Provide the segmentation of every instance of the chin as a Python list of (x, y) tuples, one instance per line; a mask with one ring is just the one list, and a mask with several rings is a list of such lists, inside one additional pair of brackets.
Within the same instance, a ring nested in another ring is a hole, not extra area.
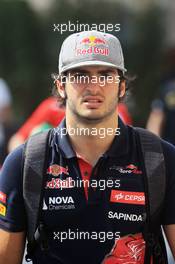
[(93, 118), (97, 118), (102, 116), (105, 114), (103, 112), (97, 109), (87, 109), (89, 110), (82, 111), (80, 112), (79, 110), (79, 115), (86, 117)]
[(106, 116), (101, 114), (83, 114), (85, 115), (81, 114), (80, 113), (79, 118), (80, 118), (85, 121), (91, 122), (95, 122), (93, 123), (97, 122), (101, 122)]

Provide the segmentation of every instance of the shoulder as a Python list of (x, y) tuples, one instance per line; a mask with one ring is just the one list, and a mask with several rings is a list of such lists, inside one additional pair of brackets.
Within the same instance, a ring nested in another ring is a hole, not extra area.
[(175, 188), (175, 146), (168, 142), (158, 137), (157, 137), (160, 141), (161, 147), (162, 145), (162, 150), (164, 158), (165, 169), (166, 175), (166, 184), (167, 188)]
[(0, 186), (6, 184), (4, 183), (8, 184), (9, 183), (10, 185), (16, 182), (18, 182), (17, 179), (21, 180), (22, 179), (22, 175), (23, 157), (24, 145), (21, 145), (9, 154), (5, 160), (1, 170), (0, 173)]
[(167, 159), (169, 155), (175, 155), (175, 146), (167, 141), (166, 141), (162, 139), (160, 139), (161, 141), (162, 149), (163, 147), (163, 152), (165, 156), (165, 159), (167, 156)]
[(174, 179), (175, 171), (175, 146), (170, 143), (166, 141), (161, 139), (161, 142), (164, 156), (166, 171), (168, 175), (172, 175)]
[(8, 163), (9, 165), (9, 163), (12, 164), (18, 164), (18, 162), (21, 162), (23, 154), (24, 148), (24, 144), (21, 145), (11, 152), (6, 158), (4, 164), (2, 168), (6, 167)]
[(164, 202), (164, 206), (162, 216), (162, 224), (167, 225), (171, 224), (175, 224), (175, 203), (173, 202), (175, 199), (175, 146), (163, 140), (161, 140), (164, 155), (166, 174), (166, 193)]
[[(130, 126), (128, 127), (133, 131), (131, 132), (136, 132), (142, 137), (140, 137), (142, 142), (143, 139), (145, 143), (149, 145), (149, 150), (150, 148), (154, 149), (153, 144), (154, 142), (160, 144), (162, 148), (162, 151), (164, 155), (165, 162), (172, 163), (172, 165), (175, 159), (175, 146), (167, 141), (164, 140), (159, 137), (153, 133), (149, 131), (146, 129), (134, 127), (134, 128)], [(136, 133), (133, 133), (134, 137), (136, 136)]]

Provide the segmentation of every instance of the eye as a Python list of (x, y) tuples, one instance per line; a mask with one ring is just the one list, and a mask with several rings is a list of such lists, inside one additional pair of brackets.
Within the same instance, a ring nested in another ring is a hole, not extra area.
[(112, 76), (112, 73), (110, 72), (103, 72), (105, 73), (101, 74), (101, 77), (105, 78), (109, 78), (107, 77)]
[(69, 80), (71, 83), (75, 83), (80, 85), (81, 84), (86, 84), (89, 80), (89, 74), (85, 72), (77, 71), (75, 72), (71, 72), (69, 76)]
[(87, 77), (89, 75), (87, 73), (83, 72), (77, 72), (73, 75), (76, 77)]

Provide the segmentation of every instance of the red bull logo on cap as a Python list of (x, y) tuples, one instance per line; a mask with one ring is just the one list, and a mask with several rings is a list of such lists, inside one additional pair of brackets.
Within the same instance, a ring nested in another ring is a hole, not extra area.
[[(106, 56), (110, 55), (109, 54), (109, 49), (107, 44), (105, 40), (101, 38), (98, 38), (94, 36), (90, 36), (90, 37), (83, 38), (80, 43), (81, 47), (83, 44), (83, 46), (82, 48), (80, 48), (76, 49), (76, 54), (77, 56), (81, 55), (92, 54), (98, 54)], [(84, 47), (84, 46), (87, 46), (88, 47)]]
[(100, 44), (104, 44), (105, 46), (106, 42), (106, 41), (100, 38), (98, 38), (94, 36), (89, 36), (91, 37), (87, 37), (83, 39), (80, 43), (82, 44), (86, 44), (92, 46), (94, 46)]
[(56, 177), (63, 173), (67, 175), (69, 175), (68, 169), (67, 165), (66, 168), (63, 167), (56, 164), (54, 164), (48, 167), (50, 168), (47, 169), (47, 173), (52, 175)]

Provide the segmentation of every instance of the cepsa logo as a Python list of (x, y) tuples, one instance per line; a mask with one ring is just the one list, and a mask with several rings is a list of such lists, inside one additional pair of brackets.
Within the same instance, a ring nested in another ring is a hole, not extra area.
[(54, 164), (50, 166), (49, 167), (47, 170), (47, 174), (50, 174), (56, 177), (57, 177), (61, 174), (63, 173), (67, 175), (69, 175), (68, 169), (67, 165), (66, 168), (63, 167), (56, 164)]
[(145, 205), (145, 196), (144, 192), (133, 192), (118, 190), (112, 190), (111, 193), (110, 202), (117, 203), (133, 204), (138, 205)]
[(92, 54), (98, 54), (106, 56), (110, 55), (109, 54), (109, 49), (107, 44), (105, 40), (100, 38), (98, 38), (94, 36), (90, 36), (83, 39), (82, 40), (80, 43), (80, 45), (84, 47), (76, 49), (76, 54), (77, 56), (81, 55)]

